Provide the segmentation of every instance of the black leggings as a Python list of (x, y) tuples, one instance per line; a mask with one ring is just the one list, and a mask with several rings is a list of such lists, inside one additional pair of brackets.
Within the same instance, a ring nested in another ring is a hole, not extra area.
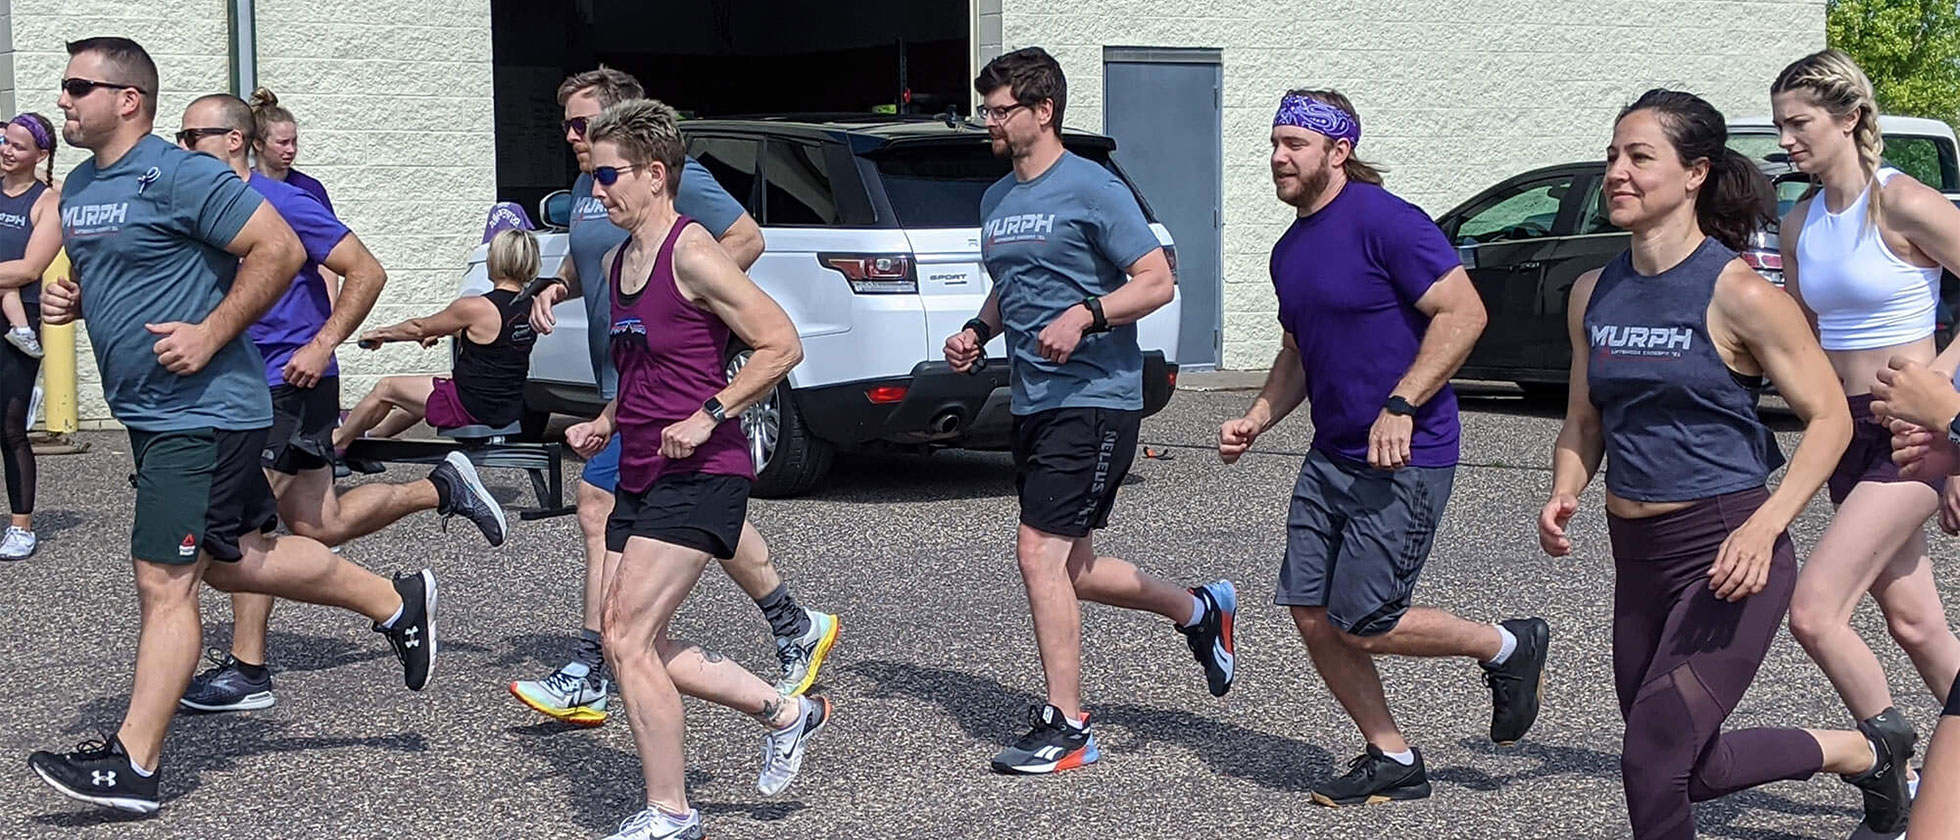
[(1692, 840), (1696, 835), (1691, 805), (1775, 780), (1807, 778), (1822, 769), (1822, 750), (1813, 737), (1800, 729), (1763, 728), (1724, 732), (1720, 728), (1747, 690), (1781, 626), (1798, 574), (1788, 535), (1778, 536), (1765, 590), (1736, 602), (1720, 601), (1710, 588), (1707, 574), (1724, 539), (1768, 498), (1767, 490), (1756, 489), (1705, 500), (1683, 510), (1646, 519), (1608, 518), (1617, 572), (1613, 650), (1616, 687), (1625, 723), (1622, 770), (1633, 836), (1639, 840)]
[[(21, 351), (10, 342), (0, 341), (0, 466), (4, 467), (6, 488), (12, 514), (24, 515), (33, 513), (37, 473), (34, 453), (28, 435), (28, 414), (40, 362)], [(25, 306), (29, 324), (39, 335), (40, 313), (38, 303), (28, 302)]]

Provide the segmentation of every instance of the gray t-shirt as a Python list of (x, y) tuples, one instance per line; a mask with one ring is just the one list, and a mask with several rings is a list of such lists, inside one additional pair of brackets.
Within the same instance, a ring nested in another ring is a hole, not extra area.
[(208, 428), (235, 430), (269, 427), (273, 415), (260, 355), (244, 331), (220, 348), (200, 372), (182, 377), (161, 366), (152, 348), (160, 337), (147, 331), (146, 324), (203, 322), (230, 290), (240, 259), (224, 251), (264, 200), (214, 156), (189, 152), (151, 134), (112, 165), (102, 169), (90, 158), (68, 176), (60, 203), (64, 242), (81, 288), (85, 321), (112, 414), (127, 427), (147, 432)]
[[(616, 394), (617, 374), (611, 363), (608, 332), (604, 325), (611, 323), (607, 266), (602, 265), (604, 254), (627, 239), (628, 232), (610, 223), (603, 203), (592, 194), (593, 180), (589, 173), (581, 173), (573, 188), (574, 203), (570, 219), (567, 246), (581, 285), (587, 313), (589, 353), (602, 398), (610, 399)], [(676, 211), (697, 221), (718, 239), (747, 211), (721, 187), (706, 168), (689, 156), (685, 162), (675, 201)]]
[(1068, 406), (1140, 411), (1142, 407), (1142, 361), (1135, 324), (1114, 327), (1107, 333), (1085, 335), (1067, 362), (1059, 365), (1040, 357), (1038, 334), (1065, 311), (1090, 295), (1105, 296), (1127, 283), (1126, 268), (1161, 246), (1133, 194), (1111, 171), (1067, 151), (1046, 172), (1025, 183), (1010, 174), (989, 188), (982, 198), (984, 263), (996, 286), (1009, 352), (1013, 387), (1011, 412), (1019, 416)]

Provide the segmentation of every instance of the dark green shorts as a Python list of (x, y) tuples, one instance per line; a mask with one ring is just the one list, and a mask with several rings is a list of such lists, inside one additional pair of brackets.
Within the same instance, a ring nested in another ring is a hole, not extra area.
[(240, 559), (239, 537), (250, 532), (269, 532), (277, 525), (277, 505), (260, 464), (268, 430), (228, 430), (205, 428), (162, 432), (129, 431), (136, 472), (129, 478), (137, 493), (131, 547), (133, 558), (172, 566), (196, 562), (200, 548), (219, 561), (234, 562)]

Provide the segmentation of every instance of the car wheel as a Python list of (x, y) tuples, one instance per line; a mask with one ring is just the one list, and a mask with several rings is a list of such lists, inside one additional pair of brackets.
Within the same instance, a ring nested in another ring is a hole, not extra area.
[[(780, 498), (798, 495), (811, 489), (828, 472), (835, 450), (828, 443), (814, 437), (797, 410), (788, 382), (779, 383), (763, 400), (745, 411), (738, 419), (749, 442), (749, 451), (756, 468), (756, 479), (751, 489), (751, 495), (761, 498)], [(731, 348), (724, 369), (730, 382), (750, 360), (754, 351), (738, 344)]]

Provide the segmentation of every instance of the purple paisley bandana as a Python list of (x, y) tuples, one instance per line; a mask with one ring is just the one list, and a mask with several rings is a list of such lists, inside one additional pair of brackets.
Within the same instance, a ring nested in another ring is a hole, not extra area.
[(1353, 146), (1358, 146), (1360, 132), (1358, 124), (1350, 114), (1332, 105), (1305, 96), (1289, 94), (1283, 97), (1274, 119), (1274, 126), (1284, 125), (1297, 127), (1316, 132), (1335, 140), (1345, 139)]
[(41, 150), (53, 150), (55, 141), (45, 127), (37, 120), (24, 113), (10, 120), (10, 125), (19, 125), (26, 129), (34, 138), (37, 146)]

